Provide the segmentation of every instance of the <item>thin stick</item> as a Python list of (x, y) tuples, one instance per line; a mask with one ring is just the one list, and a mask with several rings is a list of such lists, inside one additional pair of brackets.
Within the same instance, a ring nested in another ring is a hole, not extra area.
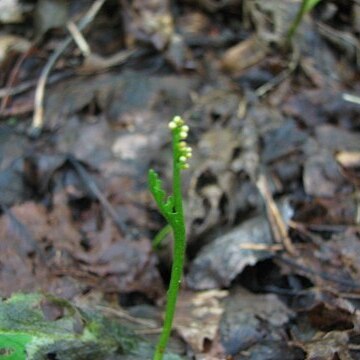
[(118, 215), (115, 210), (100, 190), (98, 186), (78, 160), (76, 160), (73, 156), (69, 155), (68, 160), (75, 169), (79, 176), (86, 186), (89, 191), (97, 198), (104, 209), (111, 217), (115, 225), (122, 235), (127, 236), (130, 232), (126, 224)]
[(121, 309), (114, 309), (106, 306), (98, 305), (95, 307), (109, 314), (112, 314), (118, 316), (119, 318), (123, 318), (134, 323), (139, 324), (145, 326), (149, 328), (156, 329), (159, 333), (159, 329), (153, 321), (135, 317), (132, 316), (125, 311)]
[(84, 57), (85, 57), (89, 56), (91, 52), (89, 44), (87, 42), (81, 32), (73, 21), (69, 21), (67, 25), (67, 27), (69, 31), (73, 37), (74, 40), (81, 52)]
[(292, 255), (296, 255), (297, 251), (292, 243), (287, 231), (287, 227), (275, 202), (270, 191), (266, 178), (264, 174), (260, 173), (256, 182), (257, 187), (264, 200), (266, 208), (267, 214), (275, 240), (279, 243), (282, 243), (285, 249)]
[[(7, 96), (12, 96), (20, 94), (32, 89), (33, 88), (37, 85), (37, 81), (35, 80), (29, 80), (21, 83), (13, 87), (9, 88), (8, 87), (0, 88), (0, 98), (3, 98)], [(72, 75), (73, 75), (73, 72), (71, 72), (67, 71), (67, 72), (60, 73), (52, 75), (49, 79), (48, 83), (51, 84), (55, 83), (63, 79)]]
[(10, 92), (12, 86), (16, 81), (21, 67), (24, 61), (33, 50), (33, 48), (30, 48), (30, 49), (21, 55), (17, 60), (14, 67), (13, 68), (8, 79), (5, 89), (5, 95), (2, 99), (0, 108), (0, 112), (1, 114), (3, 110), (5, 110), (10, 100), (11, 95)]
[[(30, 129), (30, 133), (35, 136), (39, 134), (43, 128), (44, 120), (44, 98), (46, 82), (50, 72), (53, 67), (58, 59), (61, 55), (71, 43), (73, 40), (72, 36), (68, 36), (59, 46), (56, 50), (50, 57), (41, 74), (37, 85), (35, 93), (34, 108), (34, 112), (32, 124)], [(106, 0), (96, 0), (93, 4), (88, 11), (80, 21), (77, 28), (81, 31), (85, 29), (87, 25), (91, 23), (98, 12)]]

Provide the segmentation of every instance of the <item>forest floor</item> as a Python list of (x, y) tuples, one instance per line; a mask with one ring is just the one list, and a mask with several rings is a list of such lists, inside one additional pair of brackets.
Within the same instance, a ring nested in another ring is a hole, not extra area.
[(194, 148), (190, 169), (184, 172), (184, 193), (188, 239), (186, 266), (170, 349), (187, 359), (315, 360), (360, 359), (360, 42), (360, 2), (335, 0), (321, 1), (302, 21), (291, 41), (286, 37), (302, 1), (215, 0), (177, 1), (118, 0), (92, 1), (39, 0), (19, 3), (13, 0), (0, 13), (0, 143), (0, 296), (4, 299), (15, 293), (45, 292), (67, 299), (78, 306), (99, 307), (105, 312), (114, 311), (120, 322), (131, 320), (133, 329), (155, 344), (160, 330), (171, 263), (172, 242), (170, 236), (158, 251), (152, 249), (151, 240), (164, 223), (147, 188), (147, 171), (151, 167), (163, 174), (165, 188), (171, 185), (171, 140), (167, 125), (174, 115), (181, 115), (190, 126), (189, 144)]

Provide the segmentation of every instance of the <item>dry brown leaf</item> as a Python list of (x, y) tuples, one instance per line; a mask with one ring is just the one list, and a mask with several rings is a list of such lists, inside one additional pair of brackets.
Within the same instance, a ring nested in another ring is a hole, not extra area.
[(49, 29), (58, 28), (64, 27), (69, 19), (68, 6), (69, 8), (69, 2), (65, 0), (37, 0), (34, 13), (34, 23), (37, 37), (39, 37), (45, 34)]
[(41, 256), (41, 250), (39, 243), (51, 230), (47, 222), (47, 211), (42, 205), (38, 205), (32, 202), (29, 202), (24, 204), (13, 207), (7, 212), (2, 215), (0, 219), (0, 256), (1, 270), (0, 274), (1, 292), (1, 296), (9, 296), (12, 292), (27, 291), (34, 291), (46, 287), (46, 273), (48, 269), (42, 264), (39, 268), (36, 264)]
[(263, 217), (257, 217), (243, 223), (242, 225), (236, 227), (231, 231), (217, 238), (207, 246), (203, 247), (192, 263), (187, 278), (187, 282), (190, 287), (194, 289), (201, 290), (215, 288), (221, 288), (225, 286), (229, 286), (232, 280), (243, 271), (244, 268), (249, 265), (254, 265), (259, 261), (272, 256), (271, 252), (267, 251), (257, 251), (240, 248), (244, 244), (260, 244), (273, 245), (270, 229), (267, 220)]
[(223, 306), (220, 301), (228, 295), (228, 291), (218, 290), (211, 290), (196, 293), (188, 292), (182, 292), (179, 299), (175, 319), (174, 326), (182, 337), (192, 348), (195, 353), (202, 353), (205, 349), (205, 342), (208, 341), (212, 342), (215, 338), (218, 332), (219, 324), (223, 311)]
[(305, 191), (309, 195), (320, 197), (333, 197), (340, 194), (349, 193), (352, 191), (352, 187), (340, 171), (339, 166), (330, 152), (324, 151), (318, 151), (316, 154), (308, 157), (304, 165), (303, 180)]
[(154, 0), (150, 2), (145, 0), (134, 0), (136, 1), (123, 0), (124, 5), (123, 9), (126, 38), (127, 43), (130, 48), (138, 42), (150, 43), (157, 49), (162, 50), (166, 47), (174, 31), (174, 27), (172, 15), (170, 11), (170, 5), (169, 1), (159, 0)]
[[(253, 353), (253, 348), (259, 345), (263, 345), (267, 348), (267, 352), (273, 354), (273, 349), (281, 345), (286, 348), (287, 342), (287, 338), (284, 332), (284, 326), (293, 316), (293, 312), (273, 294), (254, 294), (244, 289), (240, 288), (233, 291), (226, 301), (225, 310), (220, 326), (220, 332), (221, 342), (226, 351), (226, 354), (234, 356), (242, 352)], [(282, 359), (285, 357), (273, 357), (273, 359)]]
[(348, 346), (349, 340), (349, 336), (348, 332), (342, 331), (332, 331), (327, 333), (323, 332), (318, 332), (310, 341), (300, 344), (304, 351), (307, 353), (306, 360), (351, 360), (354, 358), (350, 355)]
[(225, 53), (221, 61), (222, 66), (225, 70), (233, 75), (239, 75), (243, 71), (248, 68), (258, 63), (265, 58), (267, 50), (266, 49), (256, 36), (253, 36), (248, 39), (228, 49)]
[(10, 51), (23, 52), (24, 52), (30, 49), (31, 43), (26, 39), (16, 35), (4, 34), (0, 36), (0, 64), (5, 60)]

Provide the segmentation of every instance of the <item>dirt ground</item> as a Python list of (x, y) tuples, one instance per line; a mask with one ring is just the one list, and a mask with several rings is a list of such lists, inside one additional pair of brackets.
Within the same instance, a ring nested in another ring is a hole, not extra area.
[(304, 17), (292, 38), (288, 34), (301, 4), (301, 0), (150, 0), (87, 0), (77, 1), (55, 0), (21, 1), (11, 0), (0, 3), (0, 297), (4, 299), (18, 292), (46, 292), (64, 298), (79, 306), (100, 307), (116, 313), (119, 321), (132, 319), (136, 330), (155, 344), (161, 324), (171, 263), (172, 240), (169, 236), (158, 252), (152, 249), (151, 240), (165, 224), (147, 188), (147, 172), (150, 167), (160, 172), (168, 188), (171, 183), (171, 142), (167, 124), (175, 114), (183, 116), (190, 126), (189, 144), (194, 148), (190, 169), (184, 172), (183, 186), (188, 232), (186, 266), (170, 349), (186, 359), (317, 360), (360, 359), (360, 4), (358, 0), (322, 0)]

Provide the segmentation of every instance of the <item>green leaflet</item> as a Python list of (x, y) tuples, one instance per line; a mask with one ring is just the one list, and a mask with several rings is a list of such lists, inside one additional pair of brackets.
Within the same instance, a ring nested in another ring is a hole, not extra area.
[(148, 173), (148, 180), (149, 188), (161, 213), (168, 222), (170, 223), (174, 221), (174, 213), (175, 215), (174, 206), (174, 199), (171, 195), (166, 198), (166, 193), (162, 186), (162, 182), (159, 177), (157, 173), (151, 168)]
[(31, 335), (24, 333), (17, 332), (19, 333), (0, 333), (0, 359), (9, 360), (26, 360), (26, 352), (25, 354), (26, 345), (31, 342), (33, 338)]

